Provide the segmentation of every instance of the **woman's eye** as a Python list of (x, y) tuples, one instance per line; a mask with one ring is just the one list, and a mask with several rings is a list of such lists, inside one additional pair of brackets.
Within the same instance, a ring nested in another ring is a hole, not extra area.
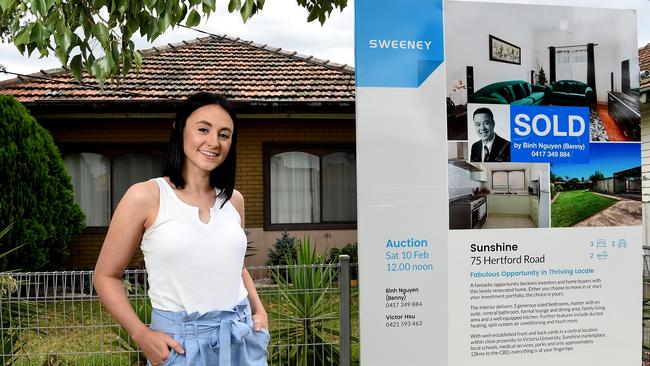
[(225, 133), (221, 133), (220, 135), (219, 133), (219, 137), (223, 139), (227, 139), (230, 138), (230, 135)]
[(198, 131), (202, 133), (206, 133), (210, 131), (206, 128), (199, 128)]

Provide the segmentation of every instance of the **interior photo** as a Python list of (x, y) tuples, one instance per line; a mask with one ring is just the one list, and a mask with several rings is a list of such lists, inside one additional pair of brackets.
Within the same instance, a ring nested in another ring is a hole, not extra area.
[(467, 103), (530, 105), (588, 106), (590, 110), (591, 141), (640, 141), (639, 81), (640, 77), (637, 43), (637, 21), (635, 11), (629, 10), (490, 3), (472, 3), (448, 1), (445, 6), (445, 53), (447, 80), (448, 140), (467, 140)]
[(549, 165), (537, 163), (469, 163), (468, 158), (468, 144), (464, 142), (448, 142), (448, 153), (449, 207), (449, 229), (490, 229), (550, 227), (550, 194)]

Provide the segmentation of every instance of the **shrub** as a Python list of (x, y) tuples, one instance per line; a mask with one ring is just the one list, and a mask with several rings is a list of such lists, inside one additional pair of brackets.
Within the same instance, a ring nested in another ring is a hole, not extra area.
[(277, 265), (284, 265), (288, 264), (290, 260), (295, 261), (296, 259), (296, 238), (291, 236), (285, 229), (280, 238), (277, 239), (272, 249), (269, 249), (268, 255), (267, 264), (272, 266)]
[(20, 254), (14, 252), (0, 260), (0, 271), (4, 271), (9, 267), (22, 270), (58, 269), (64, 262), (68, 254), (68, 247), (74, 234), (78, 233), (83, 229), (84, 215), (74, 199), (71, 181), (58, 150), (49, 132), (39, 125), (26, 109), (11, 96), (0, 96), (0, 168), (0, 213), (0, 227), (5, 227), (10, 223), (14, 223), (13, 229), (2, 240), (2, 249), (5, 250), (22, 245)]
[[(343, 248), (331, 248), (328, 253), (328, 263), (338, 263), (338, 257), (341, 255), (348, 255), (350, 258), (350, 264), (358, 264), (358, 244), (355, 242), (346, 244)], [(352, 266), (350, 273), (351, 279), (358, 279), (358, 266)]]
[(271, 339), (280, 339), (282, 343), (274, 344), (269, 359), (269, 364), (282, 364), (304, 366), (339, 366), (339, 347), (335, 340), (339, 337), (339, 324), (332, 320), (338, 318), (338, 302), (334, 301), (332, 293), (336, 291), (334, 283), (338, 274), (335, 267), (327, 266), (324, 256), (319, 255), (307, 236), (302, 240), (298, 240), (296, 247), (296, 260), (290, 259), (287, 271), (288, 279), (283, 272), (277, 270), (271, 271), (272, 279), (277, 283), (281, 306), (269, 308), (269, 316), (273, 322)]

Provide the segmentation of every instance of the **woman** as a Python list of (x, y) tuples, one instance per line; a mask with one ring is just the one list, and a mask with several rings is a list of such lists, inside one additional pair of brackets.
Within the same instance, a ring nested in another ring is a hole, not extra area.
[[(124, 328), (145, 354), (151, 365), (266, 365), (266, 349), (269, 341), (268, 318), (250, 275), (242, 265), (247, 243), (244, 231), (244, 198), (234, 187), (236, 138), (235, 115), (231, 106), (222, 96), (208, 93), (198, 93), (188, 98), (181, 106), (173, 126), (163, 177), (133, 185), (125, 194), (115, 212), (95, 268), (94, 285), (106, 309)], [(148, 274), (149, 294), (154, 309), (151, 328), (142, 323), (131, 307), (121, 281), (125, 269), (138, 244), (142, 249)]]

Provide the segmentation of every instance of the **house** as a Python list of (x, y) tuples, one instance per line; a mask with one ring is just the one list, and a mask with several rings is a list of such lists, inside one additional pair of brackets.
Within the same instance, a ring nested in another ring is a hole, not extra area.
[[(0, 82), (0, 93), (13, 95), (26, 106), (40, 123), (51, 132), (72, 178), (77, 201), (87, 216), (87, 229), (73, 241), (67, 266), (71, 268), (89, 268), (93, 266), (105, 236), (111, 216), (124, 192), (131, 184), (161, 175), (164, 152), (177, 105), (187, 96), (198, 91), (218, 92), (233, 101), (238, 111), (237, 187), (246, 199), (246, 231), (256, 253), (247, 260), (249, 265), (263, 264), (268, 250), (285, 229), (298, 238), (308, 232), (321, 249), (356, 241), (356, 169), (354, 95), (354, 70), (350, 67), (226, 36), (211, 36), (143, 51), (143, 63), (140, 72), (131, 71), (117, 86), (109, 85), (101, 91), (92, 77), (85, 74), (81, 85), (75, 81), (68, 70), (61, 69), (45, 71), (29, 76)], [(139, 252), (129, 266), (142, 266), (142, 258)]]
[(639, 63), (641, 72), (640, 89), (640, 100), (642, 104), (650, 103), (650, 44), (646, 44), (645, 46), (639, 49)]

